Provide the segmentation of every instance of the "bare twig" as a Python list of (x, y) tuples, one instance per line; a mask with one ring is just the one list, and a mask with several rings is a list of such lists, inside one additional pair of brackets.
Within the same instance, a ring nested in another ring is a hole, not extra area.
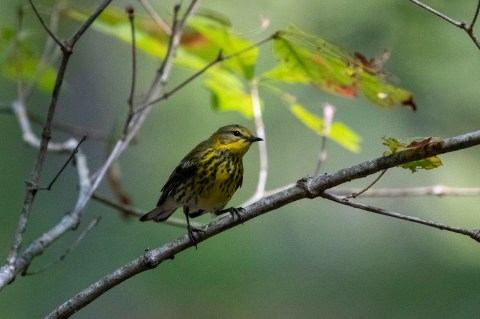
[(77, 238), (67, 250), (60, 256), (47, 265), (38, 270), (34, 271), (28, 271), (28, 267), (22, 272), (22, 276), (31, 275), (35, 275), (43, 272), (51, 268), (57, 264), (58, 263), (64, 260), (72, 250), (76, 248), (76, 247), (94, 227), (98, 224), (101, 219), (100, 217), (95, 217), (85, 229)]
[(474, 17), (473, 17), (471, 22), (468, 26), (467, 30), (469, 31), (473, 31), (474, 26), (476, 22), (480, 12), (480, 0), (477, 3), (477, 7), (475, 11)]
[(68, 165), (74, 158), (75, 156), (78, 152), (80, 145), (86, 140), (87, 136), (85, 134), (82, 139), (78, 142), (77, 146), (74, 148), (66, 162), (64, 164), (52, 180), (48, 185), (47, 187), (39, 188), (37, 189), (40, 190), (51, 190), (52, 186)]
[[(75, 228), (83, 214), (83, 210), (94, 192), (98, 187), (112, 164), (126, 148), (135, 136), (148, 115), (148, 107), (144, 112), (136, 113), (129, 124), (128, 134), (117, 141), (105, 162), (96, 173), (94, 178), (90, 183), (88, 167), (86, 165), (86, 159), (80, 151), (77, 155), (77, 170), (79, 175), (80, 185), (79, 195), (73, 211), (62, 218), (54, 227), (32, 242), (19, 257), (19, 251), (23, 241), (23, 234), (26, 228), (29, 214), (37, 189), (37, 184), (51, 135), (51, 127), (53, 116), (69, 58), (72, 52), (73, 47), (88, 27), (112, 0), (105, 0), (78, 30), (66, 44), (66, 48), (62, 48), (63, 55), (51, 101), (45, 122), (39, 154), (32, 175), (29, 180), (27, 192), (14, 241), (5, 265), (0, 270), (0, 289), (13, 280), (17, 273), (21, 272), (30, 264), (34, 257), (39, 255), (50, 245), (69, 230)], [(164, 72), (158, 75), (149, 94), (142, 103), (147, 103), (155, 97), (162, 93), (170, 73), (175, 47), (165, 59), (163, 65)], [(177, 38), (173, 43), (176, 47), (180, 42), (180, 37), (187, 18), (191, 13), (195, 0), (193, 0), (189, 10), (184, 15), (177, 32), (173, 36)]]
[(45, 22), (40, 14), (37, 9), (33, 2), (33, 0), (29, 0), (29, 2), (33, 10), (39, 21), (45, 30), (49, 35), (51, 39), (53, 39), (58, 46), (62, 48), (62, 50), (64, 49), (65, 45), (56, 35)]
[[(181, 3), (174, 5), (174, 12), (172, 26), (172, 36), (170, 37), (165, 58), (157, 71), (156, 77), (152, 83), (152, 85), (148, 94), (151, 100), (157, 99), (157, 94), (154, 93), (156, 92), (160, 93), (157, 88), (161, 88), (163, 89), (166, 84), (168, 76), (167, 78), (164, 74), (169, 74), (170, 70), (173, 65), (170, 61), (172, 61), (176, 55), (176, 52), (180, 44), (180, 41), (183, 34), (185, 19), (179, 20), (178, 16), (181, 8)], [(196, 1), (192, 0), (190, 4), (189, 8), (183, 17), (188, 17), (191, 13), (195, 5)]]
[(462, 22), (457, 21), (440, 12), (433, 8), (425, 4), (420, 1), (416, 0), (410, 0), (410, 1), (428, 11), (434, 14), (453, 25), (459, 28), (462, 28)]
[(383, 176), (386, 173), (387, 169), (385, 169), (379, 174), (377, 178), (364, 188), (357, 192), (351, 194), (346, 198), (355, 198), (363, 194), (367, 191), (379, 181)]
[(327, 142), (327, 137), (330, 135), (331, 127), (333, 120), (335, 109), (331, 104), (327, 103), (323, 107), (323, 129), (321, 142), (321, 146), (318, 158), (317, 165), (315, 172), (315, 176), (320, 174), (321, 165), (326, 161), (327, 157), (327, 152), (326, 148)]
[[(23, 94), (20, 94), (20, 100), (12, 102), (12, 107), (13, 111), (17, 118), (19, 125), (21, 129), (24, 142), (33, 147), (39, 148), (41, 144), (41, 140), (35, 135), (32, 129), (30, 121), (26, 111), (25, 105), (22, 98)], [(48, 151), (54, 151), (59, 152), (68, 151), (72, 151), (78, 143), (75, 139), (69, 139), (62, 143), (49, 143), (47, 147), (48, 147)]]
[[(18, 272), (24, 269), (29, 263), (24, 264), (23, 268), (19, 268), (18, 259), (20, 250), (23, 243), (23, 236), (26, 230), (31, 209), (38, 190), (38, 184), (41, 174), (46, 154), (49, 147), (49, 142), (52, 136), (52, 123), (61, 89), (69, 60), (74, 46), (83, 34), (100, 13), (101, 13), (112, 0), (105, 0), (98, 6), (96, 10), (68, 41), (61, 43), (48, 27), (38, 13), (32, 1), (30, 0), (32, 7), (39, 18), (40, 22), (47, 32), (61, 48), (63, 53), (51, 99), (44, 124), (42, 133), (42, 137), (33, 170), (27, 182), (27, 188), (23, 206), (20, 215), (12, 246), (7, 257), (7, 264), (0, 268), (0, 289), (13, 280)], [(18, 105), (23, 105), (23, 99), (20, 95)], [(72, 142), (74, 149), (77, 144)], [(76, 224), (79, 219), (75, 219)], [(29, 126), (29, 124), (22, 123)], [(81, 177), (80, 182), (82, 183)]]
[[(117, 203), (97, 194), (93, 194), (91, 198), (97, 201), (115, 209), (123, 213), (128, 216), (136, 217), (136, 218), (143, 216), (146, 212), (140, 209), (129, 205), (125, 205), (121, 203)], [(165, 224), (178, 227), (184, 229), (187, 225), (187, 224), (184, 218), (179, 218), (171, 217), (166, 221), (162, 223)], [(203, 226), (197, 222), (190, 221), (190, 225), (193, 227), (199, 228)]]
[[(307, 177), (298, 181), (296, 185), (272, 195), (266, 197), (246, 207), (242, 213), (242, 218), (232, 218), (228, 215), (218, 218), (203, 228), (201, 232), (197, 233), (196, 240), (197, 244), (209, 238), (247, 221), (295, 201), (306, 198), (314, 198), (324, 196), (326, 190), (349, 181), (360, 178), (409, 162), (432, 156), (480, 145), (480, 130), (444, 140), (437, 143), (430, 143), (424, 148), (412, 152), (411, 150), (401, 151), (391, 155), (371, 160), (339, 171), (335, 173), (314, 177)], [(135, 275), (156, 267), (163, 262), (173, 258), (177, 254), (186, 249), (193, 247), (194, 243), (189, 239), (188, 234), (170, 242), (161, 247), (146, 251), (143, 255), (119, 268), (91, 285), (61, 305), (45, 318), (67, 318), (87, 305), (109, 290)], [(453, 227), (443, 229), (469, 236), (480, 242), (480, 231), (472, 230), (464, 232), (462, 229)]]
[[(131, 197), (128, 192), (123, 186), (122, 181), (121, 167), (119, 161), (115, 161), (110, 167), (107, 173), (106, 177), (111, 190), (113, 194), (119, 202), (125, 205), (131, 205), (132, 202)], [(129, 215), (124, 215), (127, 216)]]
[(480, 1), (478, 1), (476, 10), (473, 19), (472, 17), (472, 21), (469, 25), (462, 21), (457, 21), (418, 0), (410, 0), (410, 1), (428, 11), (436, 15), (451, 24), (465, 31), (469, 36), (477, 47), (480, 49), (480, 42), (476, 36), (473, 29), (478, 17), (480, 9)]
[(204, 67), (189, 77), (169, 91), (165, 91), (161, 96), (152, 100), (147, 104), (138, 109), (137, 112), (141, 112), (146, 108), (163, 100), (165, 100), (191, 82), (204, 73), (208, 70), (213, 66), (222, 61), (226, 58), (222, 55), (222, 51), (219, 51), (218, 55), (213, 61), (209, 63)]
[[(362, 197), (405, 197), (428, 196), (433, 196), (444, 197), (448, 196), (457, 197), (480, 196), (480, 188), (468, 188), (452, 187), (441, 185), (435, 185), (433, 186), (418, 187), (398, 188), (372, 188), (362, 193)], [(353, 193), (357, 193), (362, 190), (358, 188), (335, 188), (330, 190), (331, 193), (337, 196), (349, 196)]]
[(217, 64), (227, 60), (232, 59), (236, 57), (260, 46), (263, 44), (268, 42), (274, 38), (276, 34), (274, 34), (244, 49), (238, 51), (229, 55), (223, 55), (222, 51), (219, 52), (216, 58), (199, 70), (172, 89), (163, 93), (163, 94), (154, 99), (153, 99), (138, 109), (137, 108), (137, 112), (140, 112), (154, 104), (169, 98), (173, 94), (203, 74), (211, 68)]
[(351, 201), (348, 198), (336, 196), (329, 192), (325, 192), (320, 196), (322, 197), (338, 203), (344, 205), (356, 208), (374, 213), (408, 221), (424, 225), (442, 230), (446, 230), (452, 232), (469, 236), (470, 237), (479, 242), (480, 242), (479, 235), (479, 230), (475, 229), (471, 230), (439, 223), (434, 221), (431, 221), (412, 216), (407, 215), (396, 212), (388, 211), (384, 209)]
[(127, 12), (130, 25), (131, 36), (132, 38), (131, 44), (132, 64), (132, 75), (131, 80), (130, 93), (127, 101), (128, 105), (128, 113), (126, 122), (124, 128), (123, 134), (126, 135), (130, 121), (134, 114), (134, 101), (136, 78), (136, 44), (134, 16), (134, 8), (131, 6), (127, 6), (126, 11)]
[[(38, 80), (52, 62), (57, 60), (61, 54), (61, 50), (57, 50), (57, 44), (52, 37), (46, 37), (44, 48), (38, 63), (34, 74), (28, 84), (27, 82), (23, 93), (26, 100), (32, 95), (35, 89), (38, 84)], [(53, 5), (50, 11), (50, 19), (48, 29), (54, 34), (56, 34), (58, 29), (59, 16), (61, 8), (66, 3), (60, 2)]]
[(263, 139), (263, 143), (258, 143), (259, 150), (260, 166), (259, 175), (257, 184), (257, 188), (254, 194), (247, 200), (242, 204), (242, 206), (250, 204), (258, 200), (264, 196), (267, 181), (268, 173), (268, 160), (267, 143), (265, 130), (262, 113), (260, 99), (258, 89), (258, 80), (254, 78), (251, 82), (251, 95), (253, 111), (255, 120), (256, 132), (256, 136), (257, 136)]
[(258, 87), (258, 80), (253, 79), (251, 83), (251, 92), (252, 104), (255, 122), (256, 132), (256, 136), (257, 136), (263, 139), (263, 143), (258, 143), (260, 164), (260, 168), (259, 175), (256, 192), (261, 199), (265, 190), (267, 181), (268, 173), (268, 163), (267, 140), (265, 130), (265, 126), (263, 120), (262, 112)]
[(172, 32), (171, 28), (169, 27), (167, 23), (164, 22), (162, 18), (158, 15), (156, 10), (152, 7), (151, 3), (147, 0), (138, 0), (147, 12), (157, 24), (166, 34), (170, 36)]

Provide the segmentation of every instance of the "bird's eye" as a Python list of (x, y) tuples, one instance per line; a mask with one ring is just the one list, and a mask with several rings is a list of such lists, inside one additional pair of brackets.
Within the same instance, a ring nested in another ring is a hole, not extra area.
[(237, 137), (241, 136), (241, 135), (240, 131), (236, 130), (237, 131), (233, 131), (233, 135)]

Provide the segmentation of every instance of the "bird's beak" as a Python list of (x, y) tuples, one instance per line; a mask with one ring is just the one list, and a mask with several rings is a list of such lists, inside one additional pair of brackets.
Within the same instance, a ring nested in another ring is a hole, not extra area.
[(263, 141), (263, 139), (258, 137), (253, 136), (251, 137), (245, 138), (247, 141), (251, 143), (259, 141)]

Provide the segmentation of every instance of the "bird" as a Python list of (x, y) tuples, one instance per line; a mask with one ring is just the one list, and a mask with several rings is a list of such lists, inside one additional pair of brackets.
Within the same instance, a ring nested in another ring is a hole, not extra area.
[(154, 209), (139, 218), (143, 222), (152, 220), (156, 222), (166, 221), (181, 206), (186, 219), (188, 235), (194, 246), (197, 247), (194, 233), (202, 230), (190, 226), (190, 218), (194, 218), (209, 212), (219, 215), (229, 211), (233, 217), (237, 216), (241, 219), (239, 212), (242, 208), (231, 208), (223, 210), (238, 188), (242, 187), (243, 177), (243, 157), (254, 142), (263, 141), (263, 139), (255, 136), (246, 128), (237, 124), (232, 124), (221, 127), (208, 138), (200, 143), (183, 158), (173, 171), (165, 184), (162, 188), (160, 197)]

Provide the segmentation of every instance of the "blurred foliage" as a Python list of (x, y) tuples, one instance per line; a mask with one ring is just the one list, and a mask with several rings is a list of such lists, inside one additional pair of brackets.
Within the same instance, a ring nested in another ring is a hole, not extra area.
[[(213, 60), (228, 39), (220, 35), (225, 29), (233, 39), (249, 40), (231, 52), (262, 40), (289, 25), (296, 25), (305, 34), (317, 36), (315, 41), (328, 41), (330, 50), (340, 50), (342, 59), (353, 59), (362, 65), (371, 60), (348, 52), (362, 52), (362, 56), (380, 56), (388, 48), (392, 55), (381, 75), (366, 83), (374, 83), (373, 89), (356, 84), (355, 89), (367, 99), (346, 99), (303, 83), (280, 83), (264, 76), (284, 63), (275, 45), (266, 44), (246, 60), (215, 67), (204, 76), (202, 85), (194, 82), (154, 108), (137, 141), (121, 158), (122, 180), (135, 206), (148, 210), (155, 204), (161, 187), (178, 160), (196, 144), (222, 125), (238, 122), (252, 128), (249, 86), (250, 78), (260, 77), (269, 157), (268, 189), (279, 187), (312, 173), (316, 165), (322, 121), (320, 105), (327, 102), (336, 106), (335, 122), (346, 127), (345, 145), (328, 144), (328, 158), (322, 169), (330, 172), (382, 155), (382, 136), (426, 136), (450, 136), (478, 129), (478, 84), (480, 80), (478, 50), (464, 33), (409, 2), (368, 0), (353, 3), (347, 0), (299, 1), (274, 0), (230, 2), (210, 0), (201, 4), (223, 15), (212, 17), (205, 13), (188, 29), (169, 85), (170, 89)], [(297, 202), (202, 243), (197, 251), (188, 250), (158, 268), (128, 280), (78, 312), (73, 318), (113, 317), (118, 318), (273, 318), (383, 318), (430, 318), (434, 317), (471, 318), (478, 315), (478, 243), (464, 237), (346, 208), (319, 199)], [(186, 232), (163, 224), (141, 224), (132, 219), (125, 221), (114, 209), (92, 202), (78, 230), (68, 234), (35, 260), (30, 269), (39, 269), (61, 255), (95, 216), (103, 216), (101, 223), (60, 263), (41, 275), (21, 277), (0, 292), (0, 318), (36, 318), (44, 315), (88, 285), (141, 254), (146, 248), (161, 246)], [(69, 136), (68, 126), (107, 134), (125, 119), (130, 80), (130, 45), (119, 42), (131, 39), (123, 10), (95, 23), (96, 30), (89, 30), (73, 54), (55, 120), (54, 142)], [(24, 196), (24, 181), (30, 171), (37, 151), (23, 145), (16, 120), (8, 111), (0, 114), (2, 195), (0, 255), (7, 256)], [(478, 148), (442, 155), (443, 169), (406, 174), (404, 170), (390, 170), (376, 186), (405, 187), (444, 184), (451, 186), (478, 187)], [(478, 198), (429, 198), (361, 199), (369, 204), (453, 225), (478, 229)], [(26, 235), (27, 243), (52, 227), (74, 204), (77, 189), (75, 169), (69, 167), (51, 191), (38, 193)], [(165, 51), (167, 38), (142, 10), (137, 4), (137, 45), (142, 51), (138, 59), (138, 95), (145, 93)], [(375, 97), (375, 81), (412, 92), (419, 110), (410, 113), (403, 107), (391, 109), (368, 107), (370, 96)], [(0, 12), (3, 28), (12, 33), (2, 41), (0, 57), (3, 71), (11, 53), (16, 23), (16, 6), (25, 2), (5, 1)], [(25, 45), (37, 62), (46, 36), (32, 12), (26, 9), (25, 22)], [(239, 205), (254, 192), (257, 175), (257, 154), (254, 148), (245, 159), (244, 187), (236, 193), (231, 205)], [(472, 0), (458, 2), (433, 0), (429, 4), (459, 20), (470, 21), (477, 2)], [(38, 135), (49, 100), (49, 95), (38, 91), (26, 100)], [(108, 148), (106, 140), (91, 138), (83, 145), (93, 174)], [(0, 77), (1, 108), (5, 110), (16, 97), (16, 82)], [(66, 155), (48, 155), (42, 180), (46, 185), (66, 160)], [(170, 21), (174, 1), (151, 2), (165, 20)], [(61, 20), (58, 30), (62, 39), (80, 24), (73, 20)], [(204, 35), (207, 22), (215, 25), (217, 35), (212, 39)], [(98, 1), (69, 2), (77, 7), (94, 6)], [(357, 136), (363, 137), (362, 152), (351, 153), (358, 145)], [(369, 181), (361, 180), (347, 186), (364, 187)], [(105, 185), (98, 192), (109, 197), (110, 189)], [(212, 112), (212, 102), (215, 110), (234, 109), (240, 112)], [(271, 24), (266, 30), (261, 27), (266, 20)], [(121, 7), (128, 2), (117, 1), (114, 5)], [(211, 221), (206, 215), (199, 222)], [(40, 12), (47, 18), (48, 8)], [(286, 101), (285, 93), (295, 97)]]
[[(387, 83), (381, 65), (374, 59), (368, 60), (360, 53), (352, 55), (317, 36), (305, 33), (293, 26), (276, 32), (259, 43), (255, 43), (235, 34), (230, 23), (223, 17), (211, 11), (204, 15), (201, 12), (188, 21), (189, 28), (179, 49), (177, 64), (191, 68), (196, 71), (200, 71), (219, 56), (226, 61), (207, 70), (204, 82), (205, 87), (210, 90), (212, 104), (215, 109), (221, 111), (238, 111), (247, 117), (253, 117), (253, 109), (248, 86), (244, 81), (253, 79), (260, 44), (269, 40), (273, 42), (274, 51), (280, 63), (271, 70), (264, 73), (260, 78), (271, 79), (285, 83), (297, 83), (310, 84), (327, 92), (351, 98), (356, 96), (359, 88), (373, 104), (383, 107), (391, 107), (401, 104), (416, 110), (412, 95), (407, 91)], [(165, 35), (166, 30), (152, 28), (152, 20), (140, 19), (136, 21), (137, 35), (136, 45), (147, 53), (158, 57), (164, 56), (169, 39)], [(122, 10), (110, 6), (92, 26), (98, 30), (126, 42), (131, 43), (130, 26)], [(327, 136), (352, 152), (357, 152), (360, 148), (358, 135), (344, 125), (336, 124)], [(326, 134), (322, 123), (317, 116), (305, 110), (300, 112), (301, 105), (296, 104), (292, 111), (294, 115), (320, 135)], [(83, 21), (89, 16), (73, 9), (66, 10), (67, 17)], [(273, 93), (284, 92), (268, 82), (268, 87)]]
[(2, 27), (0, 24), (0, 69), (1, 73), (4, 77), (13, 81), (22, 80), (37, 85), (39, 89), (45, 92), (50, 92), (53, 87), (56, 75), (55, 69), (50, 66), (44, 65), (32, 47), (31, 39), (35, 33), (28, 31), (24, 31), (18, 32), (10, 27)]

